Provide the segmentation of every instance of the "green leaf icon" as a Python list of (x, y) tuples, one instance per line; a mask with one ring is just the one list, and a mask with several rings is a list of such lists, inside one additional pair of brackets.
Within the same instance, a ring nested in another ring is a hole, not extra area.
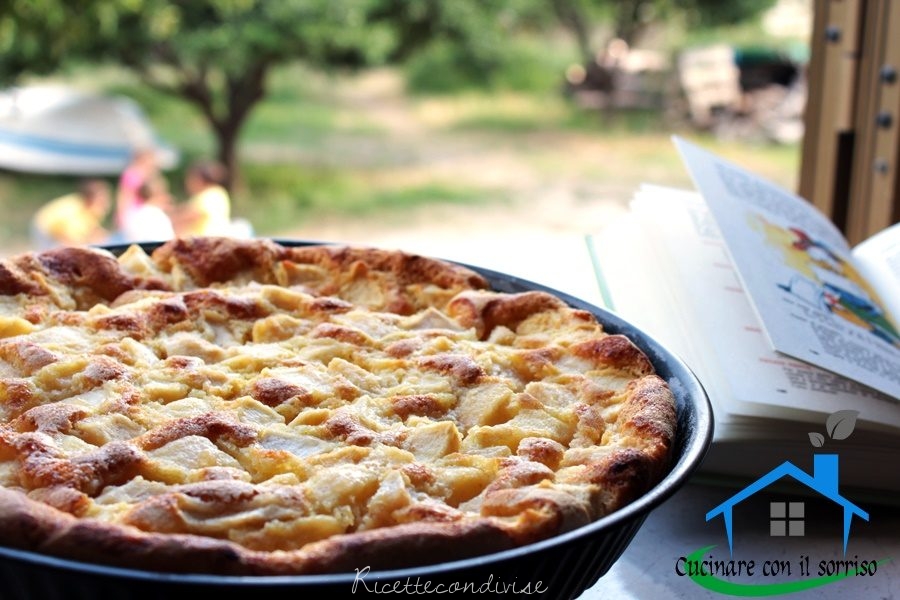
[(821, 433), (815, 432), (808, 433), (811, 444), (815, 447), (822, 447), (825, 441), (825, 437)]
[(859, 412), (852, 410), (842, 410), (834, 413), (829, 416), (826, 422), (826, 429), (830, 437), (835, 440), (842, 440), (847, 438), (853, 432)]

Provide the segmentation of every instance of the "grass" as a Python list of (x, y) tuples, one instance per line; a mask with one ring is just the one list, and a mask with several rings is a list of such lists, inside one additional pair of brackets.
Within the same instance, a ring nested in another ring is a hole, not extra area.
[(245, 182), (248, 189), (253, 191), (253, 206), (244, 206), (245, 213), (253, 215), (252, 221), (258, 233), (275, 235), (286, 230), (286, 224), (300, 225), (320, 218), (340, 217), (364, 219), (377, 215), (382, 218), (395, 218), (408, 209), (425, 204), (444, 204), (469, 205), (487, 201), (504, 199), (502, 192), (456, 183), (435, 180), (411, 185), (400, 185), (373, 171), (348, 171), (326, 167), (313, 168), (286, 164), (250, 164), (245, 168)]
[[(242, 133), (240, 149), (243, 179), (234, 196), (236, 214), (250, 219), (259, 233), (277, 235), (326, 216), (373, 221), (383, 217), (394, 219), (416, 207), (437, 204), (473, 207), (486, 203), (513, 202), (521, 195), (521, 177), (540, 180), (536, 185), (553, 185), (555, 180), (577, 180), (584, 189), (611, 182), (626, 190), (643, 181), (682, 185), (689, 181), (668, 139), (671, 128), (660, 114), (646, 111), (611, 113), (579, 109), (559, 94), (563, 61), (568, 59), (569, 48), (559, 56), (542, 58), (540, 77), (488, 90), (435, 95), (405, 93), (402, 85), (372, 88), (372, 76), (321, 75), (297, 64), (276, 68), (267, 84), (268, 95), (253, 112)], [(92, 66), (64, 74), (63, 81), (133, 98), (143, 107), (161, 138), (182, 150), (182, 166), (167, 174), (175, 196), (182, 197), (183, 166), (195, 158), (214, 155), (214, 140), (197, 108), (143, 86), (123, 70)], [(76, 178), (38, 176), (0, 172), (0, 205), (5, 212), (0, 224), (0, 247), (21, 247), (26, 243), (29, 219), (42, 203), (76, 188)], [(720, 142), (694, 134), (706, 146), (791, 189), (799, 168), (799, 148)], [(520, 56), (535, 55), (526, 48)]]
[[(644, 110), (609, 112), (576, 108), (560, 95), (468, 93), (452, 97), (442, 96), (419, 100), (417, 116), (436, 130), (455, 135), (478, 135), (486, 144), (503, 142), (520, 148), (551, 143), (570, 146), (570, 152), (552, 147), (537, 152), (545, 159), (532, 165), (546, 171), (565, 172), (566, 166), (580, 161), (582, 168), (576, 174), (585, 178), (598, 180), (653, 181), (670, 184), (691, 185), (680, 159), (671, 144), (670, 135), (677, 134), (689, 138), (752, 171), (788, 189), (795, 189), (799, 172), (800, 154), (798, 145), (777, 145), (760, 142), (725, 141), (670, 122), (659, 112)], [(592, 159), (571, 156), (577, 140), (593, 140), (607, 152)]]
[(242, 136), (242, 142), (251, 143), (255, 142), (278, 143), (294, 146), (314, 148), (336, 133), (369, 136), (384, 135), (384, 130), (367, 118), (365, 112), (341, 101), (337, 90), (343, 78), (325, 76), (312, 72), (297, 63), (275, 70), (270, 77), (267, 97), (250, 116)]
[(601, 134), (607, 136), (632, 136), (647, 133), (658, 133), (667, 127), (661, 112), (648, 110), (631, 110), (612, 112), (576, 108), (570, 101), (558, 94), (533, 94), (511, 93), (490, 95), (473, 93), (464, 96), (449, 98), (433, 98), (428, 101), (434, 104), (445, 104), (445, 110), (441, 111), (436, 105), (429, 110), (436, 113), (451, 113), (444, 117), (443, 127), (450, 131), (517, 135), (551, 131), (563, 131)]

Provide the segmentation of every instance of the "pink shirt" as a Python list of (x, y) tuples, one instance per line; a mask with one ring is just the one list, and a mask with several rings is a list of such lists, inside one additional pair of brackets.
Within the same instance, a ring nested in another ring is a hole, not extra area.
[(139, 169), (135, 167), (129, 167), (122, 173), (118, 185), (122, 199), (116, 209), (116, 223), (118, 228), (123, 229), (130, 219), (130, 216), (142, 206), (143, 202), (138, 196), (138, 192), (145, 179), (144, 173)]

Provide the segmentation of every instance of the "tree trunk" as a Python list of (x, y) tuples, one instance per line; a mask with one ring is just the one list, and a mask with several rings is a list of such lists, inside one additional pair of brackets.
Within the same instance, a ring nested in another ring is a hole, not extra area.
[(615, 3), (616, 8), (615, 25), (615, 36), (624, 40), (631, 48), (637, 43), (647, 24), (644, 19), (646, 8), (652, 4), (652, 0), (620, 0)]
[(265, 95), (265, 80), (270, 64), (267, 60), (246, 67), (240, 74), (225, 75), (226, 82), (224, 87), (214, 88), (211, 84), (210, 70), (202, 67), (189, 70), (182, 68), (177, 62), (172, 64), (180, 75), (180, 82), (174, 86), (155, 80), (144, 72), (146, 82), (156, 88), (186, 100), (196, 105), (204, 116), (217, 141), (217, 158), (227, 170), (225, 187), (231, 192), (240, 180), (240, 171), (237, 153), (237, 145), (242, 127), (253, 108)]
[(239, 122), (234, 122), (227, 120), (223, 123), (216, 124), (214, 131), (217, 142), (217, 158), (226, 169), (226, 177), (225, 188), (232, 194), (236, 184), (240, 181), (240, 172), (239, 163), (237, 159), (237, 143), (239, 136), (239, 132), (243, 125), (243, 119)]
[(227, 170), (226, 188), (231, 192), (240, 181), (239, 164), (237, 158), (237, 143), (241, 129), (252, 110), (265, 96), (265, 81), (270, 65), (268, 61), (261, 61), (248, 67), (238, 75), (231, 75), (227, 77), (225, 89), (226, 115), (216, 121), (214, 125), (219, 144), (218, 157)]
[(591, 43), (590, 29), (590, 24), (581, 6), (574, 0), (553, 0), (553, 8), (562, 25), (573, 33), (582, 56), (583, 64), (589, 64), (595, 59), (594, 50)]

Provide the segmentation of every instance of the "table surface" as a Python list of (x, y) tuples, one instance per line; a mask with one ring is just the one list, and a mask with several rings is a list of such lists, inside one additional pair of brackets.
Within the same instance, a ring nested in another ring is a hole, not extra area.
[[(874, 575), (849, 577), (817, 588), (790, 594), (791, 600), (863, 598), (884, 599), (900, 598), (900, 508), (876, 505), (861, 505), (869, 514), (869, 522), (853, 518), (846, 555), (842, 554), (842, 525), (840, 509), (821, 497), (806, 497), (790, 493), (774, 494), (759, 493), (744, 501), (748, 506), (734, 512), (733, 557), (729, 556), (725, 527), (721, 517), (706, 522), (705, 513), (734, 495), (736, 489), (689, 483), (665, 503), (652, 512), (627, 549), (606, 575), (581, 596), (580, 600), (635, 598), (685, 598), (696, 599), (729, 597), (703, 588), (686, 576), (679, 576), (675, 569), (679, 558), (701, 548), (714, 545), (704, 558), (725, 561), (753, 560), (755, 568), (752, 577), (720, 577), (729, 581), (758, 585), (817, 579), (820, 568), (833, 568), (833, 561), (888, 561), (878, 564)], [(804, 503), (804, 536), (774, 537), (770, 536), (771, 504), (778, 502)], [(763, 574), (768, 560), (770, 571), (775, 564), (790, 567), (791, 573)], [(800, 571), (803, 557), (808, 557), (808, 575)]]

